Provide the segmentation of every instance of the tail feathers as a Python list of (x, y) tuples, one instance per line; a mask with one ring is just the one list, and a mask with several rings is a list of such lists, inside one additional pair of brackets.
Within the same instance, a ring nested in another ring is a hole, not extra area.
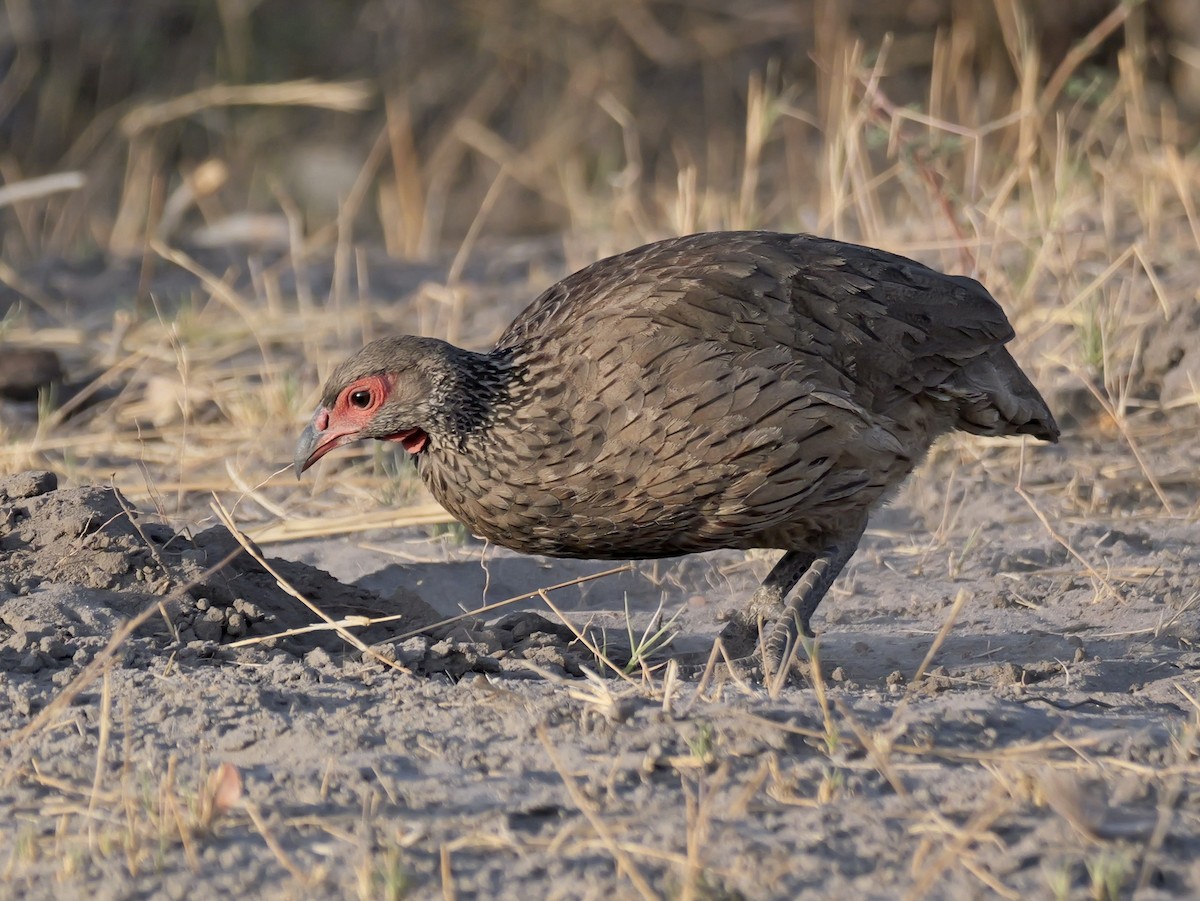
[(976, 434), (996, 436), (1026, 434), (1051, 442), (1058, 442), (1060, 430), (1045, 401), (1005, 348), (995, 347), (957, 371), (938, 388), (941, 393), (957, 402), (958, 410), (957, 428)]

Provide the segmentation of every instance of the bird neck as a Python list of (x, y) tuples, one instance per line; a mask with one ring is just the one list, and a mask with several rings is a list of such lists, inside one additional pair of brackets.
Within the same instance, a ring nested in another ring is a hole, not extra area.
[(435, 421), (431, 423), (431, 431), (461, 447), (475, 437), (489, 429), (495, 419), (510, 403), (515, 370), (510, 350), (498, 350), (487, 353), (477, 353), (453, 347), (451, 363), (443, 369), (432, 408), (435, 412)]

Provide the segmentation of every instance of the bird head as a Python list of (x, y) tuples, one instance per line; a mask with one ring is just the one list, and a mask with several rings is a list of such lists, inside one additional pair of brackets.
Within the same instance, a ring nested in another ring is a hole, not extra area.
[(448, 367), (448, 352), (458, 349), (434, 339), (401, 336), (373, 341), (336, 368), (323, 387), (321, 402), (297, 441), (294, 463), (297, 476), (326, 454), (338, 447), (363, 439), (374, 439), (397, 442), (411, 454), (418, 454), (426, 448)]

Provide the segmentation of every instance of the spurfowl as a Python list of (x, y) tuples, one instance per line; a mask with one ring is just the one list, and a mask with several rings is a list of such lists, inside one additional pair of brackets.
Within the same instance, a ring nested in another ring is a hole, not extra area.
[(554, 556), (613, 559), (660, 558), (721, 548), (777, 548), (786, 551), (750, 601), (741, 623), (765, 623), (760, 641), (768, 666), (779, 666), (825, 594), (858, 545), (870, 514), (919, 462), (938, 435), (956, 428), (982, 435), (1026, 434), (1054, 442), (1060, 431), (1043, 399), (1003, 345), (1015, 334), (1000, 306), (980, 284), (880, 250), (816, 237), (755, 231), (700, 234), (657, 242), (592, 264), (548, 289), (511, 323), (492, 350), (478, 354), (432, 338), (401, 336), (373, 341), (333, 371), (295, 453), (297, 475), (334, 448), (366, 437), (397, 442), (410, 453), (433, 497), (477, 534), (517, 551)]

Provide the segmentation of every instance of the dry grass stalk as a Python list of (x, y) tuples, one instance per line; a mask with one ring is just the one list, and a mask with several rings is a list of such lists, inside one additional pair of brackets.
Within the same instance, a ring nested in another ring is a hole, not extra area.
[[(967, 822), (960, 826), (935, 813), (926, 830), (931, 834), (922, 839), (912, 858), (911, 866), (914, 882), (903, 897), (912, 901), (926, 897), (945, 871), (956, 865), (961, 866), (1003, 897), (1018, 901), (1021, 896), (999, 883), (972, 860), (974, 845), (996, 840), (991, 828), (998, 820), (1010, 812), (1012, 805), (1005, 790), (997, 783), (993, 783), (992, 789), (980, 801), (975, 812)], [(934, 853), (935, 847), (941, 850)]]
[(321, 82), (311, 78), (294, 81), (254, 85), (217, 85), (160, 103), (141, 105), (121, 118), (120, 128), (127, 137), (134, 138), (149, 130), (212, 108), (234, 106), (304, 106), (321, 108), (339, 112), (357, 112), (366, 109), (374, 94), (373, 86), (368, 81), (350, 81), (338, 83)]
[[(237, 648), (272, 642), (282, 638), (325, 631), (335, 631), (341, 633), (350, 628), (368, 628), (375, 625), (399, 621), (406, 616), (397, 614), (380, 617), (372, 617), (351, 615), (338, 620), (294, 628), (275, 633), (229, 642), (226, 646), (230, 648)], [(402, 671), (409, 672), (406, 668)]]
[(707, 897), (704, 881), (708, 868), (704, 862), (704, 855), (710, 842), (711, 828), (718, 797), (729, 780), (730, 766), (728, 761), (724, 761), (708, 779), (702, 775), (697, 779), (695, 796), (685, 790), (686, 854), (686, 865), (683, 869), (683, 883), (678, 896), (681, 901), (696, 901)]
[(639, 681), (627, 674), (623, 668), (614, 662), (592, 641), (588, 638), (584, 631), (576, 627), (573, 623), (551, 599), (545, 590), (539, 590), (538, 595), (559, 620), (570, 630), (575, 637), (596, 659), (600, 661), (621, 679), (631, 685), (639, 685)]
[(307, 538), (330, 537), (364, 531), (453, 523), (455, 519), (435, 502), (397, 509), (386, 509), (337, 517), (326, 517), (307, 519), (290, 516), (260, 528), (250, 528), (248, 532), (257, 544), (281, 543)]
[(78, 191), (85, 186), (87, 182), (85, 174), (77, 171), (59, 173), (0, 186), (0, 209), (17, 204), (38, 199), (62, 192)]
[(439, 851), (441, 888), (444, 901), (456, 901), (457, 896), (451, 863), (451, 852), (448, 846), (442, 845)]
[(481, 615), (509, 605), (536, 597), (546, 598), (547, 593), (602, 578), (631, 571), (633, 567), (630, 563), (598, 573), (582, 576), (565, 582), (539, 589), (476, 608), (461, 614), (446, 618), (423, 628), (402, 634), (393, 640), (400, 642), (429, 631), (437, 630)]
[(910, 689), (921, 681), (925, 673), (953, 628), (964, 605), (971, 597), (970, 593), (961, 589), (956, 595), (942, 625), (910, 681)]

